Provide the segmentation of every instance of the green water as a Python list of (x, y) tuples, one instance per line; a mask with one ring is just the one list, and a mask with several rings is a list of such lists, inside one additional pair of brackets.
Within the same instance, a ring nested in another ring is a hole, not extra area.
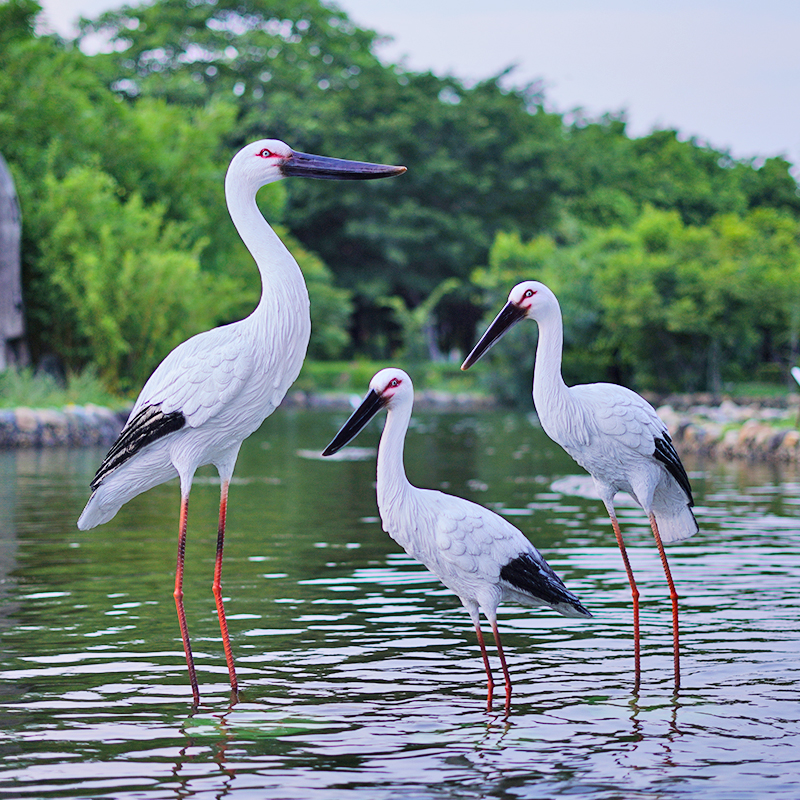
[(670, 607), (660, 563), (643, 514), (623, 505), (619, 515), (642, 593), (643, 675), (638, 694), (634, 690), (629, 588), (606, 516), (577, 467), (522, 414), (416, 414), (407, 445), (407, 469), (413, 482), (474, 499), (504, 514), (527, 534), (595, 616), (592, 620), (566, 619), (547, 611), (505, 607), (499, 616), (515, 690), (511, 716), (502, 717), (502, 686), (497, 686), (496, 714), (485, 711), (485, 678), (473, 629), (458, 601), (381, 531), (374, 496), (374, 454), (379, 428), (375, 423), (355, 441), (357, 459), (333, 461), (316, 458), (346, 417), (344, 413), (279, 410), (243, 447), (231, 492), (223, 587), (242, 692), (232, 705), (211, 587), (219, 486), (214, 471), (202, 470), (191, 495), (185, 601), (203, 703), (193, 711), (173, 600), (178, 484), (168, 483), (130, 502), (109, 525), (84, 533), (74, 526), (102, 454), (98, 449), (0, 452), (0, 791), (6, 797), (225, 798), (550, 798), (563, 795), (597, 798), (751, 798), (800, 796), (800, 525), (800, 480), (796, 467), (685, 461), (695, 488), (700, 534), (667, 550), (681, 600), (682, 689), (673, 694)]

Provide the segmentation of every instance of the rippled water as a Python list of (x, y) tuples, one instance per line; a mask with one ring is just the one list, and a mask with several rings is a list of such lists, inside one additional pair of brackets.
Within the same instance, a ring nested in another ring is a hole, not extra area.
[(339, 461), (316, 459), (347, 414), (280, 410), (242, 450), (231, 495), (223, 584), (242, 693), (232, 706), (211, 590), (218, 488), (213, 471), (202, 471), (191, 496), (185, 599), (204, 704), (193, 712), (172, 595), (178, 512), (178, 485), (170, 482), (133, 501), (105, 527), (81, 533), (74, 526), (102, 451), (0, 452), (0, 791), (7, 797), (226, 798), (548, 798), (564, 795), (598, 798), (751, 798), (800, 796), (800, 533), (800, 481), (796, 467), (686, 461), (695, 487), (700, 534), (667, 550), (681, 600), (682, 689), (673, 694), (670, 607), (660, 563), (643, 514), (631, 506), (619, 510), (642, 593), (643, 673), (640, 691), (634, 692), (629, 588), (605, 513), (576, 466), (521, 414), (438, 415), (417, 412), (406, 450), (411, 481), (475, 499), (506, 515), (525, 532), (595, 615), (592, 620), (566, 619), (550, 611), (505, 607), (499, 616), (515, 690), (510, 718), (502, 717), (502, 685), (498, 685), (495, 715), (485, 711), (485, 678), (473, 629), (458, 601), (381, 532), (374, 496), (374, 449), (379, 428), (373, 425)]

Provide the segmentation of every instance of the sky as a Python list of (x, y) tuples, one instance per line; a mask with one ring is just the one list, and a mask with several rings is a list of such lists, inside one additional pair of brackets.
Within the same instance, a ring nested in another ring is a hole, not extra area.
[[(624, 110), (632, 136), (644, 135), (655, 128), (670, 127), (740, 158), (785, 156), (795, 165), (794, 174), (800, 180), (800, 2), (792, 0), (497, 0), (339, 0), (337, 4), (360, 26), (394, 38), (377, 50), (382, 59), (416, 70), (429, 70), (471, 81), (492, 77), (511, 65), (516, 65), (511, 80), (519, 84), (542, 79), (549, 108), (564, 112), (581, 107), (591, 116)], [(65, 36), (74, 34), (73, 24), (80, 15), (91, 18), (106, 9), (123, 5), (119, 0), (40, 0), (48, 26)]]

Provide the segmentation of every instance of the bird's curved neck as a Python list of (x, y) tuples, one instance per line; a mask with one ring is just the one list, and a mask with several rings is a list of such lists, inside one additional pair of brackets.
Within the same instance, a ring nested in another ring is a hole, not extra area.
[(244, 185), (229, 173), (226, 177), (225, 186), (226, 201), (231, 218), (242, 240), (256, 262), (261, 276), (262, 286), (261, 308), (269, 298), (276, 299), (274, 294), (287, 295), (289, 300), (307, 299), (307, 292), (302, 274), (295, 260), (262, 215), (256, 203), (256, 193), (260, 187)]
[(391, 408), (387, 412), (386, 422), (380, 439), (377, 462), (377, 497), (382, 516), (398, 506), (399, 501), (412, 488), (406, 476), (403, 457), (405, 439), (411, 416), (411, 403)]
[(568, 399), (568, 389), (562, 377), (563, 327), (560, 308), (557, 302), (538, 318), (539, 331), (533, 381), (533, 401), (540, 419), (546, 427), (545, 418), (548, 410), (563, 405)]

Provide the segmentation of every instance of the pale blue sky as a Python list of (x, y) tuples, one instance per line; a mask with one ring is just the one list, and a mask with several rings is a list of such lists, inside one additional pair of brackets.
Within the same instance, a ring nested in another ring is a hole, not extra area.
[[(338, 4), (359, 24), (395, 38), (378, 51), (385, 60), (403, 62), (408, 68), (446, 73), (473, 80), (491, 76), (511, 64), (518, 64), (514, 77), (519, 82), (543, 78), (550, 104), (562, 112), (581, 105), (591, 114), (626, 109), (632, 135), (644, 134), (656, 126), (670, 126), (740, 157), (785, 155), (800, 168), (800, 1), (785, 0), (670, 0), (473, 0), (341, 0)], [(70, 25), (80, 14), (90, 17), (107, 8), (123, 4), (117, 0), (41, 0), (51, 25), (62, 34), (70, 34)]]

